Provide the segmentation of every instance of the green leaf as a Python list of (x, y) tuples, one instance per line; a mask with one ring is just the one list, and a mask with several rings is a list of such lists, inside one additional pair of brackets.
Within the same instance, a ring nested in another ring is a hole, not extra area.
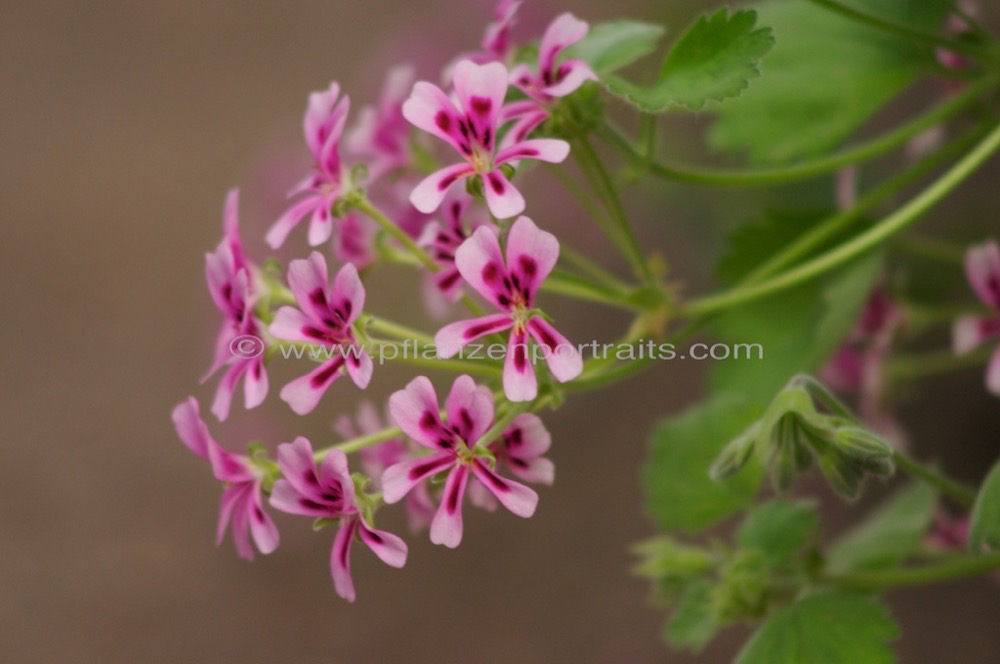
[(653, 436), (650, 454), (644, 468), (644, 483), (648, 510), (663, 529), (693, 532), (717, 522), (751, 503), (760, 484), (762, 470), (756, 460), (736, 476), (720, 482), (712, 481), (708, 472), (713, 460), (727, 443), (749, 425), (757, 413), (756, 405), (735, 397), (709, 400), (678, 416), (666, 420), (659, 425)]
[[(718, 121), (710, 132), (710, 142), (718, 149), (734, 152), (747, 151), (752, 162), (777, 163), (818, 155), (839, 145), (877, 111), (901, 93), (934, 65), (934, 53), (928, 46), (878, 30), (802, 0), (775, 0), (757, 4), (761, 22), (772, 27), (777, 43), (765, 62), (764, 75), (740, 98), (719, 107)], [(868, 12), (877, 7), (878, 15), (934, 33), (948, 12), (949, 0), (871, 0), (853, 3)]]
[(811, 595), (776, 611), (767, 619), (748, 642), (735, 660), (735, 664), (887, 664), (895, 661), (894, 653), (884, 644), (899, 637), (899, 631), (885, 607), (873, 597), (845, 592), (834, 591)]
[(769, 28), (755, 29), (757, 15), (755, 11), (737, 10), (730, 16), (728, 7), (707, 16), (703, 16), (681, 36), (668, 53), (659, 79), (649, 87), (639, 86), (617, 77), (605, 77), (605, 83), (611, 91), (647, 112), (661, 112), (679, 104), (693, 110), (700, 110), (709, 99), (719, 101), (738, 96), (747, 88), (750, 80), (759, 76), (759, 61), (775, 44)]
[(663, 636), (666, 641), (677, 648), (688, 648), (698, 652), (713, 638), (719, 627), (714, 615), (712, 591), (713, 583), (706, 579), (699, 579), (689, 584), (664, 629)]
[[(712, 387), (715, 392), (733, 392), (753, 396), (763, 406), (797, 373), (813, 373), (832, 353), (848, 334), (859, 314), (879, 271), (881, 255), (876, 253), (861, 257), (827, 275), (737, 308), (720, 317), (712, 328), (720, 341), (732, 344), (760, 344), (763, 348), (763, 359), (742, 359), (715, 363), (712, 368)], [(759, 234), (739, 230), (734, 233), (729, 254), (723, 262), (723, 268), (729, 278), (735, 278), (768, 255), (771, 246), (788, 239), (792, 216), (759, 229)]]
[(869, 570), (896, 566), (917, 550), (931, 523), (936, 503), (936, 496), (933, 490), (923, 483), (914, 483), (897, 492), (859, 525), (838, 540), (829, 550), (827, 569), (834, 573), (858, 570)]
[(600, 77), (629, 65), (652, 52), (666, 31), (664, 26), (632, 20), (618, 20), (593, 25), (586, 37), (565, 51), (565, 57), (580, 59), (588, 63), (593, 71)]
[(971, 550), (978, 553), (987, 550), (1000, 550), (1000, 463), (996, 463), (982, 485), (973, 508), (971, 516), (969, 541)]
[(815, 535), (819, 525), (819, 520), (814, 503), (806, 501), (794, 502), (783, 500), (775, 500), (755, 507), (746, 517), (736, 533), (736, 539), (742, 548), (756, 549), (760, 551), (768, 565), (774, 568), (784, 567), (793, 562), (795, 555), (801, 551)]

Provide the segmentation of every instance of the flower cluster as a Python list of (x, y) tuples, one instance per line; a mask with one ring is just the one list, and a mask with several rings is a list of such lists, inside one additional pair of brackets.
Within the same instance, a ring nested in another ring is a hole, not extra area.
[[(461, 362), (442, 408), (430, 379), (420, 374), (388, 399), (389, 423), (382, 420), (375, 405), (366, 402), (356, 418), (327, 416), (346, 441), (317, 449), (302, 435), (279, 444), (273, 461), (262, 443), (251, 442), (247, 456), (227, 451), (210, 436), (194, 396), (175, 407), (173, 417), (178, 436), (193, 453), (209, 461), (215, 477), (224, 484), (217, 538), (230, 529), (240, 557), (275, 551), (279, 532), (267, 508), (313, 519), (316, 528), (337, 524), (329, 566), (337, 594), (355, 600), (349, 553), (356, 538), (389, 566), (403, 567), (408, 548), (401, 538), (374, 525), (382, 507), (403, 501), (413, 531), (429, 528), (430, 541), (453, 548), (462, 541), (464, 496), (486, 511), (502, 505), (519, 517), (531, 517), (539, 503), (537, 493), (502, 470), (530, 484), (552, 484), (555, 466), (545, 457), (552, 440), (536, 410), (556, 401), (558, 385), (575, 378), (584, 370), (581, 356), (538, 306), (538, 293), (559, 259), (560, 241), (524, 214), (527, 200), (512, 180), (529, 172), (530, 161), (563, 162), (571, 149), (565, 140), (545, 135), (544, 129), (559, 100), (597, 77), (583, 61), (559, 59), (562, 49), (585, 36), (588, 25), (568, 14), (557, 17), (541, 38), (537, 68), (514, 62), (511, 32), (519, 3), (504, 0), (477, 51), (446, 67), (447, 89), (417, 78), (411, 66), (390, 70), (379, 102), (362, 110), (350, 126), (350, 101), (336, 82), (309, 96), (302, 127), (313, 169), (290, 190), (291, 205), (273, 223), (264, 240), (274, 250), (286, 245), (296, 228), (308, 219), (307, 242), (315, 251), (289, 262), (283, 275), (274, 257), (253, 264), (247, 257), (239, 231), (236, 189), (225, 200), (222, 243), (205, 258), (209, 293), (225, 317), (208, 377), (225, 368), (211, 410), (220, 422), (228, 417), (235, 388), (242, 379), (246, 408), (258, 407), (268, 397), (268, 366), (278, 346), (299, 345), (323, 352), (317, 367), (281, 386), (279, 396), (298, 416), (323, 411), (322, 402), (345, 372), (358, 389), (367, 389), (375, 373), (369, 344), (385, 343), (379, 333), (404, 341), (411, 332), (368, 311), (365, 282), (368, 273), (382, 263), (398, 262), (419, 268), (441, 300), (432, 308), (454, 320), (453, 307), (461, 300), (474, 317), (446, 324), (434, 335), (412, 333), (412, 339), (436, 348), (439, 358), (450, 358), (472, 340), (509, 331), (506, 361)], [(458, 163), (427, 168), (445, 144), (459, 153)], [(481, 296), (498, 313), (485, 314), (473, 295)], [(478, 384), (462, 367), (489, 379)], [(538, 379), (544, 365), (554, 381)], [(257, 344), (246, 353), (247, 339)]]

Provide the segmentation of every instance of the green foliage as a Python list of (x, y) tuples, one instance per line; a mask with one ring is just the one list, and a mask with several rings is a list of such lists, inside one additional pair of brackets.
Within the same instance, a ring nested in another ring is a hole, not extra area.
[(663, 634), (664, 640), (678, 648), (686, 648), (696, 651), (701, 650), (715, 635), (719, 627), (715, 614), (713, 599), (714, 584), (706, 579), (697, 579), (688, 586), (666, 625)]
[(659, 41), (666, 31), (664, 26), (632, 20), (619, 20), (593, 25), (585, 38), (565, 51), (565, 57), (584, 60), (598, 76), (604, 76), (628, 65), (651, 53), (657, 46)]
[(888, 568), (900, 563), (917, 550), (931, 523), (936, 503), (936, 496), (933, 490), (921, 481), (902, 488), (871, 514), (868, 518), (837, 541), (830, 549), (827, 561), (828, 570), (835, 573), (849, 571)]
[(774, 500), (755, 507), (746, 517), (736, 533), (736, 540), (743, 548), (759, 550), (768, 565), (773, 568), (787, 567), (815, 536), (819, 526), (819, 520), (815, 504), (810, 501), (800, 501)]
[(978, 553), (987, 550), (1000, 551), (1000, 463), (997, 463), (992, 469), (981, 487), (974, 506), (971, 517), (969, 542), (971, 550)]
[(750, 423), (757, 413), (755, 406), (737, 398), (724, 398), (710, 400), (678, 416), (666, 420), (660, 424), (653, 436), (650, 456), (644, 468), (644, 483), (649, 511), (662, 529), (692, 532), (708, 526), (749, 505), (756, 493), (760, 482), (760, 468), (753, 466), (735, 478), (722, 482), (715, 482), (709, 477), (708, 470), (713, 460), (724, 446)]
[(810, 595), (773, 613), (763, 624), (745, 646), (735, 661), (739, 664), (886, 664), (895, 661), (894, 653), (884, 644), (898, 637), (898, 629), (885, 607), (872, 597), (844, 592), (831, 591)]
[[(872, 115), (899, 94), (934, 64), (932, 48), (873, 28), (802, 0), (774, 0), (756, 5), (761, 22), (773, 28), (777, 44), (766, 60), (764, 74), (743, 96), (718, 108), (718, 120), (709, 137), (715, 148), (734, 152), (747, 151), (752, 161), (776, 163), (817, 155), (840, 144)], [(949, 0), (881, 0), (877, 2), (856, 3), (867, 11), (876, 6), (880, 16), (934, 33), (948, 11)]]
[(747, 88), (750, 80), (759, 76), (759, 61), (773, 46), (774, 40), (768, 28), (755, 29), (757, 15), (754, 11), (740, 10), (730, 14), (728, 9), (724, 8), (710, 15), (703, 16), (682, 35), (669, 52), (657, 81), (649, 86), (639, 86), (618, 77), (606, 77), (604, 81), (611, 92), (623, 98), (647, 112), (661, 112), (678, 105), (699, 111), (709, 99), (719, 101), (738, 96)]
[[(732, 392), (751, 395), (763, 404), (795, 374), (815, 371), (832, 353), (851, 330), (878, 275), (881, 259), (880, 254), (870, 254), (859, 258), (825, 276), (729, 311), (718, 319), (713, 328), (720, 341), (732, 343), (760, 343), (765, 351), (763, 359), (720, 362), (712, 366), (712, 389), (719, 393)], [(802, 227), (815, 219), (815, 214), (793, 215), (788, 213), (771, 217), (765, 225), (755, 225), (735, 231), (731, 237), (728, 250), (720, 265), (720, 274), (728, 281), (736, 281), (803, 231)]]

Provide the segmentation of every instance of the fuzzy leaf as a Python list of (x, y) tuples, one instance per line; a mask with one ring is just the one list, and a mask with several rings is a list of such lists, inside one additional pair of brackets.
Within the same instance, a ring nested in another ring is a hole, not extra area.
[(669, 51), (658, 80), (650, 86), (639, 86), (617, 77), (607, 77), (604, 82), (612, 92), (648, 112), (661, 112), (679, 104), (693, 110), (700, 110), (709, 99), (719, 101), (738, 96), (747, 88), (750, 80), (759, 76), (759, 60), (773, 47), (774, 39), (769, 28), (755, 28), (757, 13), (751, 10), (738, 10), (729, 15), (729, 9), (723, 8), (710, 15), (703, 16), (682, 35)]
[(770, 567), (777, 568), (787, 566), (817, 532), (819, 521), (814, 502), (794, 502), (783, 500), (775, 500), (756, 507), (747, 515), (736, 534), (736, 539), (741, 547), (759, 550)]
[(983, 484), (977, 497), (971, 516), (969, 541), (971, 550), (978, 553), (987, 550), (1000, 551), (1000, 462), (992, 468)]
[(709, 467), (722, 448), (748, 426), (757, 413), (756, 406), (738, 398), (725, 398), (708, 401), (661, 423), (654, 433), (649, 457), (644, 468), (644, 482), (648, 510), (663, 529), (693, 532), (712, 524), (747, 506), (756, 494), (761, 478), (760, 464), (754, 459), (738, 475), (718, 483), (709, 477)]
[(875, 569), (895, 566), (904, 560), (918, 548), (931, 523), (936, 502), (935, 493), (925, 483), (915, 483), (898, 491), (859, 525), (842, 537), (831, 547), (828, 558), (828, 569), (834, 573), (852, 570)]
[[(734, 152), (747, 151), (752, 162), (777, 163), (813, 156), (836, 147), (870, 117), (930, 69), (934, 61), (933, 49), (918, 42), (895, 36), (802, 0), (774, 0), (757, 4), (761, 22), (773, 28), (776, 44), (767, 59), (764, 76), (738, 99), (719, 107), (719, 118), (710, 134), (710, 142), (718, 149)], [(861, 2), (856, 0), (849, 4), (925, 31), (936, 32), (951, 5), (950, 0), (885, 0)]]
[(699, 579), (689, 584), (665, 627), (663, 635), (665, 640), (676, 648), (688, 648), (698, 652), (713, 638), (719, 627), (714, 615), (712, 594), (713, 584), (706, 579)]
[(885, 607), (871, 596), (834, 591), (811, 595), (776, 611), (767, 619), (748, 642), (735, 660), (736, 664), (886, 664), (896, 661), (894, 655), (885, 643), (898, 637), (899, 631)]
[(601, 77), (633, 63), (655, 50), (660, 39), (666, 33), (666, 28), (660, 25), (631, 20), (619, 20), (593, 25), (585, 38), (565, 51), (565, 57), (580, 59), (588, 63), (593, 71)]

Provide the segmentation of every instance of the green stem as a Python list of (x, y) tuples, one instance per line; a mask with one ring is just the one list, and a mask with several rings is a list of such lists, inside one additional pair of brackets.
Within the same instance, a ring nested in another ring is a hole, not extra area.
[(934, 470), (923, 465), (917, 461), (896, 450), (893, 454), (893, 462), (901, 469), (938, 490), (943, 494), (953, 499), (960, 505), (966, 508), (971, 508), (975, 501), (975, 492), (961, 484)]
[(929, 46), (946, 48), (959, 53), (979, 58), (989, 58), (991, 54), (976, 45), (916, 29), (873, 14), (868, 13), (846, 5), (836, 0), (809, 0), (814, 4), (866, 25), (897, 36), (924, 43)]
[[(652, 162), (647, 164), (651, 173), (661, 177), (696, 184), (720, 186), (753, 186), (781, 184), (831, 173), (843, 167), (868, 161), (894, 149), (960, 111), (978, 99), (982, 94), (996, 83), (996, 76), (988, 76), (970, 85), (960, 94), (951, 96), (932, 110), (889, 132), (867, 142), (832, 155), (780, 168), (749, 170), (720, 170), (698, 169)], [(605, 123), (598, 128), (599, 136), (638, 164), (646, 164), (646, 160), (620, 131), (609, 123)]]
[(363, 436), (354, 438), (319, 450), (314, 453), (314, 459), (318, 462), (322, 461), (329, 452), (336, 449), (348, 454), (392, 439), (402, 435), (402, 430), (398, 427), (391, 427)]
[(905, 205), (865, 232), (821, 255), (799, 266), (760, 283), (739, 287), (689, 303), (683, 312), (690, 316), (698, 316), (744, 304), (810, 280), (861, 255), (908, 226), (918, 219), (987, 160), (1000, 146), (1000, 123), (977, 146), (950, 169)]
[(964, 556), (936, 564), (919, 567), (890, 569), (885, 571), (853, 572), (826, 576), (820, 579), (819, 583), (846, 589), (870, 591), (875, 591), (887, 588), (923, 585), (984, 574), (1000, 567), (1000, 552), (981, 556)]
[(893, 246), (914, 257), (937, 261), (952, 265), (962, 265), (965, 257), (966, 248), (942, 239), (911, 233), (900, 237)]
[(888, 363), (887, 372), (894, 380), (911, 380), (948, 372), (982, 366), (992, 356), (993, 348), (985, 347), (967, 354), (958, 356), (950, 349), (926, 353), (893, 356)]
[(623, 241), (624, 254), (637, 272), (649, 286), (656, 287), (656, 278), (637, 241), (613, 182), (602, 162), (587, 138), (582, 132), (578, 132), (574, 142), (575, 148), (573, 152), (584, 171), (603, 199), (608, 210)]
[(366, 322), (367, 329), (377, 333), (387, 335), (395, 339), (404, 340), (414, 340), (427, 345), (434, 345), (434, 339), (430, 335), (373, 315)]
[(560, 246), (560, 257), (578, 270), (605, 286), (623, 292), (629, 290), (630, 286), (602, 266), (566, 244), (562, 242)]
[(948, 160), (969, 148), (984, 133), (977, 130), (954, 141), (889, 179), (862, 197), (851, 209), (842, 211), (815, 225), (808, 231), (757, 267), (745, 277), (742, 285), (752, 284), (800, 260), (861, 218), (869, 211), (909, 185), (923, 177)]
[(485, 447), (502, 435), (504, 431), (517, 416), (531, 409), (536, 410), (544, 405), (550, 397), (545, 396), (535, 402), (536, 407), (532, 408), (533, 402), (520, 402), (512, 403), (509, 409), (503, 416), (496, 420), (492, 426), (475, 442), (473, 446), (480, 447)]
[(417, 366), (429, 369), (481, 376), (487, 378), (498, 378), (502, 376), (503, 371), (501, 367), (490, 363), (458, 359), (443, 359), (435, 357), (425, 357), (418, 348), (416, 355), (403, 354), (396, 358), (387, 358), (388, 361), (395, 361), (413, 366)]
[(443, 268), (404, 231), (395, 223), (378, 209), (362, 194), (353, 196), (350, 202), (357, 209), (361, 211), (376, 222), (380, 227), (391, 235), (410, 251), (420, 262), (426, 268), (432, 272), (439, 272)]
[(541, 290), (581, 300), (588, 301), (633, 311), (643, 311), (644, 309), (628, 301), (627, 294), (604, 288), (571, 274), (555, 269), (542, 284)]

